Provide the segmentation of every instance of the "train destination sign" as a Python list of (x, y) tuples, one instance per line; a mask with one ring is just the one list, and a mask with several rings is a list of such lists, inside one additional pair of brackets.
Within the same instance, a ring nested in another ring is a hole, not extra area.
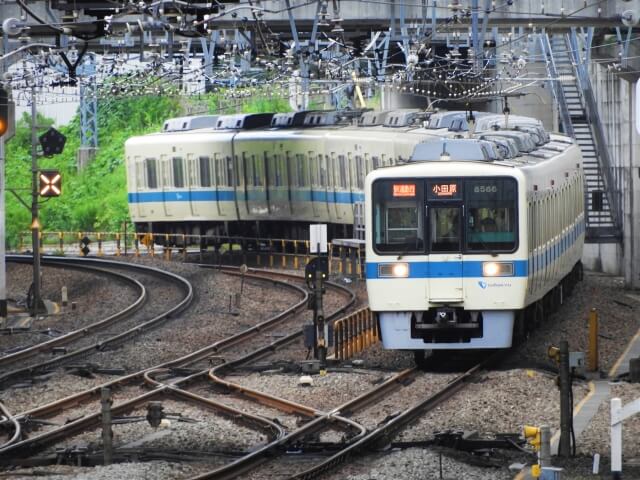
[(416, 193), (416, 184), (399, 184), (393, 183), (393, 197), (415, 197)]
[(429, 185), (429, 197), (433, 199), (456, 199), (461, 197), (461, 190), (458, 182), (448, 181), (441, 182), (434, 182)]

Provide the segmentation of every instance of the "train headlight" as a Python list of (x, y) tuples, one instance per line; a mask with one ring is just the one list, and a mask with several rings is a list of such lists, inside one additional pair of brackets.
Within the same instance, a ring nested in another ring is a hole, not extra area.
[(387, 263), (385, 264), (380, 264), (378, 273), (380, 278), (407, 278), (409, 275), (409, 263)]
[(513, 276), (514, 272), (514, 268), (513, 263), (509, 262), (483, 262), (483, 276), (487, 277), (506, 276)]

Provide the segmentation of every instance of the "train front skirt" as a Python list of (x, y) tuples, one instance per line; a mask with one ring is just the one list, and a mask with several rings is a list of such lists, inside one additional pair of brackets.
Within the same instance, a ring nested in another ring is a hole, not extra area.
[[(378, 315), (383, 346), (387, 349), (464, 349), (475, 348), (480, 349), (507, 348), (511, 347), (515, 313), (508, 310), (488, 310), (480, 312), (482, 322), (477, 322), (475, 327), (467, 323), (455, 325), (447, 325), (447, 318), (444, 314), (442, 325), (430, 324), (420, 323), (422, 312), (379, 312)], [(429, 340), (434, 332), (437, 336), (438, 330), (443, 336), (450, 335), (453, 341)], [(466, 331), (461, 335), (461, 331), (454, 333), (456, 328)]]

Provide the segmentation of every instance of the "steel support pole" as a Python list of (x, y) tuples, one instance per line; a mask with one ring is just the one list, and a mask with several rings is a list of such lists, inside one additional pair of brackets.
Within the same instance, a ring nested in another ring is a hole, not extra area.
[(5, 159), (4, 138), (0, 135), (0, 319), (6, 319), (8, 315), (7, 303), (6, 280), (6, 276), (5, 245), (6, 241), (5, 224), (6, 220), (5, 205)]
[(571, 402), (571, 386), (569, 362), (569, 348), (567, 340), (560, 342), (560, 362), (559, 366), (560, 380), (560, 394), (561, 434), (559, 444), (559, 455), (566, 458), (570, 456), (571, 438), (572, 407)]
[(32, 213), (32, 223), (31, 227), (32, 231), (33, 269), (33, 302), (31, 314), (35, 317), (39, 311), (41, 303), (40, 280), (40, 251), (38, 209), (38, 185), (37, 134), (37, 121), (36, 98), (35, 85), (31, 87), (31, 122), (31, 132), (32, 178), (32, 203), (31, 207)]
[(112, 463), (113, 447), (112, 441), (113, 437), (111, 425), (112, 421), (111, 406), (112, 405), (111, 392), (109, 388), (105, 387), (101, 389), (101, 402), (102, 424), (103, 454), (104, 452), (104, 465), (109, 465)]

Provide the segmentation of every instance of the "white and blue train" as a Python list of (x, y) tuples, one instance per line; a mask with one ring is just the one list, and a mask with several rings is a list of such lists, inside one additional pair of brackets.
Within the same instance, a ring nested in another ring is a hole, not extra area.
[[(507, 348), (535, 327), (569, 295), (582, 274), (581, 260), (585, 229), (582, 159), (579, 147), (568, 137), (541, 132), (536, 123), (524, 119), (520, 129), (504, 131), (504, 122), (497, 118), (488, 130), (470, 135), (445, 135), (418, 143), (408, 164), (378, 170), (367, 175), (365, 186), (366, 238), (366, 279), (370, 308), (377, 316), (384, 348), (414, 350), (418, 364), (430, 350), (488, 349)], [(509, 157), (513, 144), (520, 145), (520, 154)], [(507, 155), (496, 158), (495, 147)], [(476, 123), (489, 121), (481, 116)]]
[[(379, 167), (393, 165), (407, 161), (417, 143), (433, 134), (429, 130), (409, 124), (415, 116), (413, 111), (401, 111), (393, 114), (368, 112), (360, 118), (360, 123), (340, 121), (336, 112), (302, 112), (287, 114), (251, 114), (220, 116), (187, 117), (168, 120), (162, 132), (131, 138), (125, 144), (130, 215), (138, 231), (164, 234), (269, 236), (279, 238), (307, 239), (309, 223), (327, 223), (331, 236), (352, 234), (354, 203), (364, 201), (364, 178), (367, 173)], [(383, 126), (385, 120), (395, 128)]]

